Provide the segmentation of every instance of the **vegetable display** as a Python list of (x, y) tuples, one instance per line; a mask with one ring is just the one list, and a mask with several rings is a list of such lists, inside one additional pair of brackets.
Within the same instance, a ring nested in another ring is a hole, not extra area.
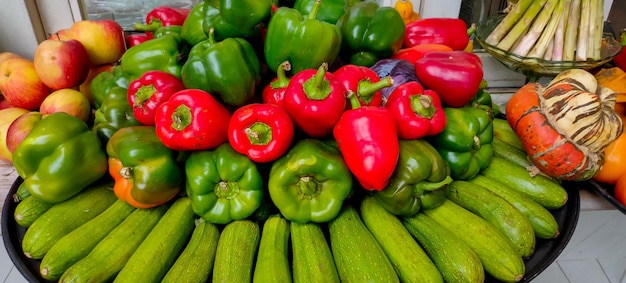
[[(508, 282), (521, 281), (527, 273), (526, 260), (533, 257), (539, 239), (549, 242), (561, 233), (555, 216), (566, 204), (571, 189), (559, 181), (587, 180), (613, 164), (604, 158), (623, 134), (623, 123), (617, 110), (618, 96), (581, 69), (566, 70), (546, 87), (530, 82), (511, 96), (503, 116), (488, 90), (480, 56), (466, 50), (470, 31), (461, 19), (441, 18), (416, 19), (408, 0), (397, 1), (397, 7), (382, 6), (371, 0), (298, 0), (294, 1), (208, 0), (181, 12), (158, 6), (136, 27), (149, 39), (128, 47), (118, 62), (94, 75), (89, 85), (93, 97), (92, 116), (85, 121), (66, 113), (34, 113), (31, 128), (13, 152), (12, 161), (24, 183), (13, 198), (20, 204), (13, 217), (26, 232), (23, 248), (34, 261), (42, 260), (40, 275), (50, 280), (187, 282), (198, 281), (359, 281), (408, 282), (419, 277), (431, 282), (495, 279)], [(552, 14), (566, 3), (556, 0)], [(615, 176), (616, 190), (626, 182)], [(530, 5), (530, 1), (520, 0), (518, 5)]]

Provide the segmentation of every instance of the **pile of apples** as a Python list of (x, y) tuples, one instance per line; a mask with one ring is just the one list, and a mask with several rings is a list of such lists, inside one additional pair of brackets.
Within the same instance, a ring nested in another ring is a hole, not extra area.
[(11, 163), (13, 151), (30, 131), (36, 122), (55, 112), (64, 112), (77, 117), (86, 122), (91, 118), (93, 101), (90, 88), (91, 80), (102, 71), (110, 70), (126, 50), (124, 31), (118, 23), (112, 20), (83, 20), (74, 23), (70, 28), (60, 30), (38, 44), (33, 58), (25, 58), (13, 52), (0, 52), (0, 161)]

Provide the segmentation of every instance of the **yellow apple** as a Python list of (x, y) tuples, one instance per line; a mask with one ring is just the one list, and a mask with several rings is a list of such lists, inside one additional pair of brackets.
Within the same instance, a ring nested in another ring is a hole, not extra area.
[(37, 47), (34, 54), (34, 62), (35, 70), (40, 78), (50, 89), (55, 90), (66, 88), (76, 87), (84, 81), (88, 74), (90, 67), (89, 55), (84, 47), (79, 41), (74, 39), (62, 40), (49, 39), (41, 42)]
[(88, 123), (91, 113), (91, 105), (87, 98), (80, 92), (74, 89), (67, 88), (65, 89), (56, 90), (46, 97), (46, 98), (42, 103), (39, 110), (43, 118), (50, 114), (57, 112), (63, 112), (76, 117)]
[(126, 49), (124, 32), (121, 26), (113, 20), (81, 20), (73, 24), (70, 28), (69, 37), (80, 41), (86, 49), (92, 65), (98, 65), (117, 62), (122, 56)]
[(29, 112), (29, 110), (22, 108), (13, 107), (0, 110), (0, 161), (12, 163), (12, 153), (8, 150), (7, 143), (7, 131), (11, 123), (15, 120), (21, 115)]
[(51, 91), (43, 82), (39, 77), (35, 69), (33, 61), (25, 58), (14, 58), (6, 61), (0, 65), (0, 91), (7, 101), (13, 106), (30, 110), (37, 110), (45, 98), (49, 95)]

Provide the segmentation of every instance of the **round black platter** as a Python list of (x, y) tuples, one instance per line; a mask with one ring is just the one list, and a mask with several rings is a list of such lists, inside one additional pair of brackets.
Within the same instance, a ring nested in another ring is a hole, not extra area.
[[(557, 210), (552, 211), (560, 227), (560, 234), (557, 238), (549, 240), (541, 239), (537, 239), (535, 253), (529, 258), (525, 260), (526, 268), (526, 273), (524, 278), (519, 282), (529, 282), (552, 264), (567, 245), (576, 227), (578, 221), (580, 210), (580, 200), (579, 189), (586, 187), (597, 185), (596, 183), (590, 182), (567, 182), (563, 184), (567, 191), (569, 198), (567, 202), (564, 206)], [(13, 184), (4, 201), (1, 223), (3, 239), (5, 247), (12, 261), (16, 267), (29, 282), (51, 282), (42, 278), (39, 273), (39, 267), (40, 261), (27, 258), (23, 253), (21, 247), (21, 242), (26, 228), (17, 225), (13, 217), (16, 204), (12, 196), (23, 181), (19, 176)], [(498, 281), (487, 275), (485, 282), (496, 282)]]

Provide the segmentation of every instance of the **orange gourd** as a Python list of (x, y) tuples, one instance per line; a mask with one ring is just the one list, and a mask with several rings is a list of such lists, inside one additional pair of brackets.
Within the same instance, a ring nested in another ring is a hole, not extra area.
[(615, 102), (615, 93), (608, 89), (598, 85), (596, 79), (588, 72), (581, 69), (572, 69), (560, 73), (545, 87), (538, 83), (528, 83), (513, 94), (506, 106), (506, 118), (523, 143), (526, 151), (537, 168), (547, 175), (562, 180), (580, 181), (590, 179), (597, 174), (604, 162), (604, 150), (609, 144), (620, 136), (623, 130), (623, 121), (614, 110)]

